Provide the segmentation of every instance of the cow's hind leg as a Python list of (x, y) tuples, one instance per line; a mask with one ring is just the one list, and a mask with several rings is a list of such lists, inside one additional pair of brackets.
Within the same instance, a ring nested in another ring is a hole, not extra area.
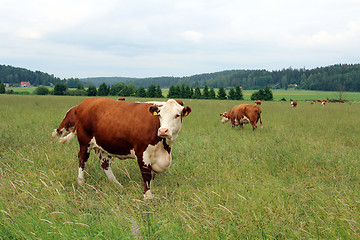
[(114, 183), (119, 184), (122, 188), (122, 186), (117, 180), (114, 174), (113, 174), (110, 164), (111, 166), (111, 156), (109, 156), (106, 152), (100, 151), (99, 159), (100, 163), (106, 174), (109, 180)]
[(89, 154), (87, 150), (87, 146), (80, 146), (80, 150), (78, 154), (79, 163), (78, 176), (78, 184), (80, 185), (84, 185), (85, 182), (84, 175), (85, 162), (88, 160), (89, 156)]

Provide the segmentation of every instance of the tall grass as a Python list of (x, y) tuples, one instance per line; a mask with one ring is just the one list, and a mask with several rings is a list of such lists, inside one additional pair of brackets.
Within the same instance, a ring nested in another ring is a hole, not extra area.
[(114, 159), (112, 166), (115, 174), (124, 187), (120, 188), (110, 183), (99, 164), (93, 152), (86, 166), (86, 183), (83, 188), (76, 184), (78, 144), (76, 140), (67, 145), (60, 144), (51, 138), (52, 129), (56, 128), (69, 108), (81, 102), (85, 98), (79, 97), (30, 96), (12, 96), (0, 95), (0, 239), (201, 239), (292, 239), (296, 238), (341, 239), (359, 239), (360, 181), (359, 171), (360, 141), (359, 116), (360, 104), (348, 103), (343, 104), (335, 103), (324, 107), (302, 102), (295, 108), (291, 108), (289, 102), (265, 102), (261, 105), (264, 128), (253, 131), (251, 126), (244, 126), (243, 131), (220, 122), (219, 113), (229, 110), (239, 101), (184, 100), (192, 109), (192, 113), (183, 120), (183, 128), (173, 148), (173, 164), (167, 172), (156, 176), (154, 183), (155, 200), (144, 201), (142, 195), (142, 180), (136, 161)]

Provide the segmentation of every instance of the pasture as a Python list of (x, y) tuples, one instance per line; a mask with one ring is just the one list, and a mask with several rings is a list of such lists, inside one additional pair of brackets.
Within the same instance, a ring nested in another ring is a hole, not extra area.
[[(77, 158), (78, 146), (76, 139), (66, 145), (61, 144), (51, 137), (52, 130), (58, 126), (69, 108), (80, 103), (85, 97), (25, 96), (0, 95), (0, 239), (298, 239), (351, 239), (360, 238), (360, 130), (359, 126), (360, 104), (351, 102), (327, 104), (324, 108), (319, 104), (311, 105), (307, 102), (301, 102), (293, 109), (288, 102), (277, 101), (265, 102), (261, 105), (264, 128), (253, 131), (251, 125), (244, 125), (244, 129), (232, 128), (229, 123), (221, 125), (219, 113), (230, 110), (235, 104), (250, 103), (245, 101), (193, 100), (184, 100), (192, 109), (192, 113), (183, 120), (182, 130), (172, 149), (173, 163), (166, 173), (156, 176), (153, 185), (154, 199), (144, 201), (142, 193), (143, 188), (141, 176), (136, 160), (112, 160), (112, 168), (123, 189), (111, 184), (100, 166), (97, 156), (92, 152), (86, 167), (85, 186), (77, 186), (78, 162)], [(127, 98), (128, 102), (139, 99)]]

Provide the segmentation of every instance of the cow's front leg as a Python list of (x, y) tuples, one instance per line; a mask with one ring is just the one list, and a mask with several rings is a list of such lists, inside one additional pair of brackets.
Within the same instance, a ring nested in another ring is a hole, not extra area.
[(122, 186), (117, 180), (114, 174), (113, 174), (110, 164), (111, 166), (111, 156), (110, 156), (106, 153), (102, 151), (100, 151), (99, 160), (101, 165), (105, 172), (107, 176), (110, 181), (121, 186), (122, 188)]

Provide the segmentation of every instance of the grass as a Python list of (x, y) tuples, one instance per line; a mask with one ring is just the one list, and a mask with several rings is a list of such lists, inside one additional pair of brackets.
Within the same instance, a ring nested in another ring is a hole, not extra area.
[[(219, 113), (229, 110), (233, 106), (242, 102), (234, 101), (197, 100), (184, 100), (192, 109), (192, 113), (184, 119), (183, 128), (173, 148), (173, 164), (167, 172), (156, 177), (154, 183), (155, 200), (144, 201), (142, 195), (142, 180), (137, 164), (134, 160), (113, 160), (112, 169), (124, 188), (119, 188), (109, 182), (93, 152), (86, 166), (86, 184), (83, 188), (76, 184), (78, 144), (76, 140), (66, 145), (58, 144), (51, 136), (52, 129), (56, 128), (69, 108), (81, 102), (85, 97), (27, 96), (0, 95), (0, 239), (139, 239), (143, 238), (150, 239), (285, 239), (308, 238), (327, 239), (360, 239), (360, 197), (359, 150), (360, 140), (359, 117), (360, 107), (359, 103), (329, 104), (325, 107), (302, 102), (295, 108), (291, 108), (289, 102), (265, 102), (261, 105), (264, 128), (252, 131), (251, 126), (245, 125), (243, 131), (220, 122)], [(127, 98), (132, 102), (139, 99)]]

